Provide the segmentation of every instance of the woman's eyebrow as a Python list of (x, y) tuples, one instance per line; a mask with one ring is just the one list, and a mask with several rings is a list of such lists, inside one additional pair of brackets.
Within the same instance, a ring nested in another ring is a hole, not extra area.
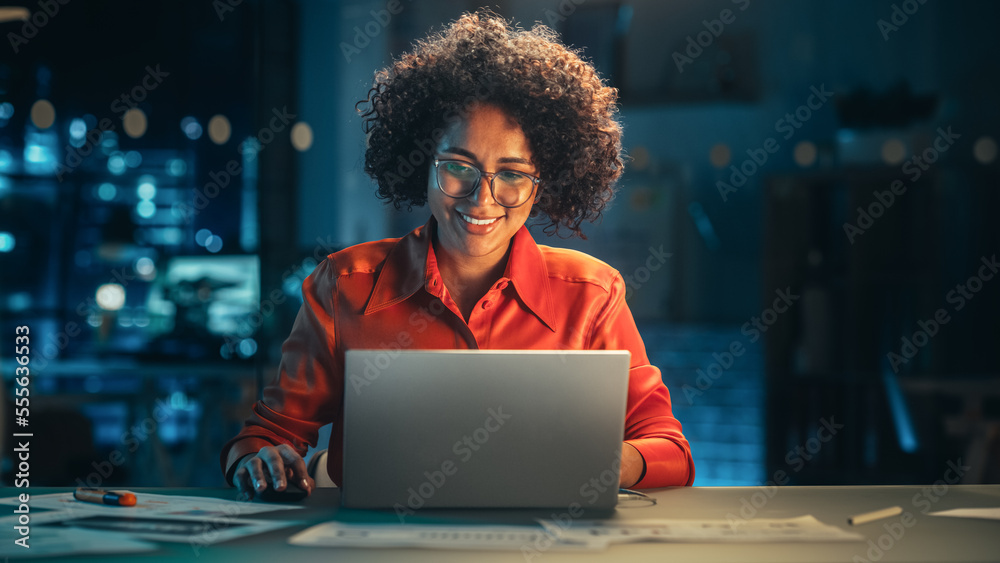
[(467, 150), (461, 148), (453, 147), (447, 147), (440, 152), (450, 153), (459, 155), (464, 156), (474, 161), (479, 162), (478, 158), (471, 152)]
[[(471, 152), (465, 149), (457, 147), (448, 147), (440, 151), (464, 156), (478, 163), (480, 162), (477, 156)], [(517, 163), (531, 166), (533, 164), (530, 161), (522, 157), (502, 157), (498, 159), (498, 163)]]
[(518, 163), (531, 166), (531, 163), (529, 160), (519, 157), (502, 157), (498, 159), (498, 163)]

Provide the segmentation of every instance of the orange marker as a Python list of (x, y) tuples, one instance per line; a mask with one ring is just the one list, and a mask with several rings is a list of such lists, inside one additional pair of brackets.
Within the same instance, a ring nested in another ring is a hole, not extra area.
[(133, 493), (126, 491), (105, 491), (100, 489), (88, 488), (78, 488), (74, 493), (74, 498), (81, 501), (113, 506), (136, 506), (136, 498)]

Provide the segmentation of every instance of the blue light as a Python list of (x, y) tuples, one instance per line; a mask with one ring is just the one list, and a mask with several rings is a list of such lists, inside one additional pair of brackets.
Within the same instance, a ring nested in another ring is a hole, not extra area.
[(244, 160), (255, 158), (262, 146), (258, 140), (251, 137), (244, 140), (241, 146), (241, 152), (244, 156)]
[(138, 203), (136, 209), (139, 216), (148, 219), (154, 216), (156, 211), (156, 207), (155, 204), (148, 200), (143, 200)]
[(55, 173), (57, 162), (55, 155), (58, 150), (58, 137), (54, 130), (44, 131), (30, 131), (25, 135), (24, 162), (25, 172), (32, 175), (49, 175)]
[(238, 354), (244, 358), (248, 358), (252, 356), (256, 353), (258, 346), (255, 340), (251, 338), (246, 338), (240, 342), (238, 349)]
[(222, 249), (222, 238), (218, 235), (211, 235), (205, 242), (205, 249), (214, 254)]
[(223, 246), (223, 242), (220, 236), (216, 235), (211, 235), (206, 241), (205, 247), (208, 251), (212, 253), (216, 253), (220, 251)]
[(160, 230), (160, 238), (163, 244), (172, 245), (179, 245), (181, 242), (183, 237), (183, 233), (181, 229), (174, 227), (168, 227)]
[(203, 228), (196, 232), (195, 237), (195, 241), (199, 246), (204, 246), (208, 243), (209, 239), (213, 236), (210, 230)]
[(102, 183), (98, 189), (98, 197), (105, 201), (111, 201), (115, 198), (117, 190), (113, 184), (109, 183)]
[(131, 168), (135, 168), (139, 166), (142, 162), (142, 158), (141, 154), (137, 151), (128, 151), (125, 155), (125, 162), (127, 166)]
[(28, 162), (37, 163), (44, 163), (46, 160), (46, 155), (43, 147), (36, 145), (28, 145), (25, 150), (25, 157)]
[(115, 175), (120, 175), (124, 173), (126, 169), (126, 166), (124, 156), (119, 153), (115, 153), (109, 158), (107, 166), (110, 172)]
[(900, 447), (904, 452), (913, 453), (919, 449), (919, 444), (912, 417), (895, 374), (889, 368), (883, 368), (883, 381), (891, 413), (896, 429), (897, 439)]
[(148, 175), (144, 175), (139, 180), (139, 184), (137, 188), (137, 194), (140, 199), (145, 200), (150, 200), (155, 197), (157, 190), (155, 184), (155, 178)]
[(182, 130), (187, 137), (192, 140), (197, 140), (202, 136), (203, 132), (202, 127), (194, 117), (189, 116), (182, 119), (180, 125)]
[(14, 164), (12, 155), (9, 151), (0, 149), (0, 172), (6, 172), (12, 170)]
[(69, 128), (69, 132), (71, 139), (83, 139), (86, 133), (87, 128), (86, 124), (84, 120), (80, 118), (74, 118), (71, 122)]
[(187, 169), (187, 165), (185, 161), (181, 159), (170, 159), (167, 164), (167, 172), (172, 176), (179, 177), (184, 175)]
[(10, 233), (5, 231), (0, 231), (0, 251), (5, 253), (10, 252), (15, 248), (15, 240), (14, 236)]
[(13, 117), (14, 113), (14, 108), (12, 104), (8, 102), (3, 102), (5, 103), (0, 103), (0, 119), (9, 119)]
[[(118, 146), (118, 135), (113, 131), (103, 131), (100, 146), (102, 152), (107, 155), (111, 155), (117, 152)], [(124, 166), (124, 158), (122, 163)]]
[(27, 292), (18, 292), (11, 295), (7, 299), (7, 307), (12, 311), (20, 311), (28, 309), (32, 304), (32, 300), (31, 295)]

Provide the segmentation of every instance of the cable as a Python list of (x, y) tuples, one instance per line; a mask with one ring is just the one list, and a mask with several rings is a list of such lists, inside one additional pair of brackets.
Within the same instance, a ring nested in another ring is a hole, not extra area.
[(620, 488), (618, 495), (619, 506), (626, 507), (638, 507), (653, 506), (657, 504), (656, 499), (651, 497), (644, 493), (623, 488)]

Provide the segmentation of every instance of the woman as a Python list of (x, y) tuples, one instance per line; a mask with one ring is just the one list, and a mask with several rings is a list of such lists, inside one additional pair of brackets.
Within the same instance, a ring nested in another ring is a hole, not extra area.
[(267, 387), (242, 432), (225, 446), (220, 460), (228, 481), (250, 496), (270, 486), (283, 491), (289, 480), (308, 491), (314, 487), (302, 458), (322, 425), (333, 422), (327, 470), (337, 484), (342, 472), (342, 401), (345, 387), (344, 350), (355, 348), (623, 349), (632, 352), (620, 479), (621, 486), (642, 488), (692, 484), (694, 472), (688, 444), (671, 412), (670, 397), (657, 368), (650, 365), (625, 298), (622, 275), (602, 262), (578, 252), (536, 245), (524, 225), (529, 217), (544, 214), (550, 231), (565, 228), (582, 237), (581, 222), (599, 218), (622, 171), (620, 127), (615, 118), (617, 91), (603, 85), (594, 68), (558, 42), (544, 25), (528, 31), (513, 28), (489, 11), (466, 14), (442, 32), (423, 41), (376, 76), (363, 113), (367, 138), (365, 169), (378, 183), (378, 195), (398, 206), (430, 205), (429, 222), (404, 237), (361, 244), (330, 255), (303, 283), (303, 305), (285, 344), (277, 381)]

